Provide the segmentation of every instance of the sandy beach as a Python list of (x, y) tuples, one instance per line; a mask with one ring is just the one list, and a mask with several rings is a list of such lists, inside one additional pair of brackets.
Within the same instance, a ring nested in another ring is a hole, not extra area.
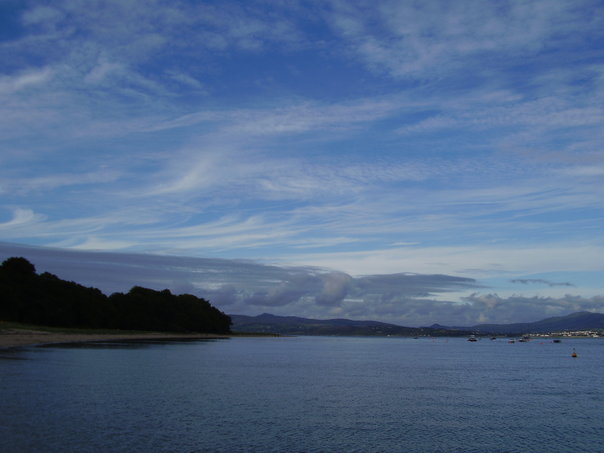
[(130, 333), (92, 334), (80, 333), (63, 333), (21, 329), (5, 329), (0, 331), (0, 349), (23, 346), (52, 344), (103, 341), (138, 340), (187, 340), (221, 338), (228, 338), (230, 335), (208, 334), (181, 334), (152, 332)]

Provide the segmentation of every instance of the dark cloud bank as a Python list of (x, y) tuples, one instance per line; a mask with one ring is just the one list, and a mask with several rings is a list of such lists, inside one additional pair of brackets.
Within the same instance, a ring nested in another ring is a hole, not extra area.
[[(190, 293), (207, 299), (226, 313), (255, 315), (266, 312), (283, 315), (323, 318), (371, 319), (409, 326), (429, 325), (433, 323), (448, 325), (471, 325), (484, 322), (497, 323), (528, 322), (584, 310), (601, 312), (604, 308), (604, 296), (587, 298), (569, 295), (559, 298), (514, 296), (503, 299), (495, 294), (482, 294), (477, 291), (483, 288), (474, 279), (443, 275), (424, 275), (407, 273), (353, 277), (342, 272), (312, 267), (284, 267), (248, 261), (123, 253), (79, 251), (7, 244), (0, 244), (0, 260), (15, 256), (23, 256), (34, 264), (38, 272), (48, 271), (62, 278), (98, 288), (108, 294), (118, 291), (126, 291), (135, 285), (158, 289), (168, 288), (177, 293)], [(451, 297), (450, 301), (444, 296), (451, 292), (468, 294), (463, 297)], [(517, 280), (518, 283), (534, 283)]]
[(544, 284), (551, 287), (560, 286), (567, 286), (572, 287), (576, 286), (571, 283), (567, 282), (553, 282), (548, 280), (542, 279), (514, 279), (509, 281), (513, 283), (530, 284)]

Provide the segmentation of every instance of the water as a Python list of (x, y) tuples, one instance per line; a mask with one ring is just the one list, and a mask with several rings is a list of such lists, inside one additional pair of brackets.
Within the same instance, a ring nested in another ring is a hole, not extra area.
[[(427, 339), (299, 337), (295, 338), (237, 338), (225, 340), (172, 343), (110, 343), (64, 347), (27, 348), (16, 351), (0, 351), (0, 452), (20, 452), (415, 452), (604, 452), (604, 339), (563, 340), (560, 344), (537, 340), (509, 345), (505, 340), (468, 342), (463, 339)], [(570, 358), (573, 346), (580, 357)]]

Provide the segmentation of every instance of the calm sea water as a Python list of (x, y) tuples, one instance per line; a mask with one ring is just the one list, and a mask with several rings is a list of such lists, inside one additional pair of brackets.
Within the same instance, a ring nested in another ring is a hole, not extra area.
[[(0, 452), (8, 452), (455, 452), (604, 452), (604, 339), (563, 340), (560, 344), (537, 340), (509, 345), (505, 340), (468, 342), (464, 339), (427, 339), (299, 337), (295, 338), (245, 338), (177, 343), (108, 343), (82, 346), (25, 348), (17, 351), (0, 351)], [(575, 347), (579, 358), (569, 356)]]

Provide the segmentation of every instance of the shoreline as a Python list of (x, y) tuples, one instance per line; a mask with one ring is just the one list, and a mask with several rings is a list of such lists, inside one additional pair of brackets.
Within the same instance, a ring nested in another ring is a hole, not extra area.
[(17, 329), (7, 329), (0, 332), (0, 350), (23, 347), (73, 343), (81, 343), (101, 341), (125, 341), (158, 340), (168, 341), (173, 340), (192, 340), (225, 339), (240, 335), (234, 334), (191, 333), (187, 334), (155, 332), (127, 333), (73, 333), (51, 332), (39, 330)]

